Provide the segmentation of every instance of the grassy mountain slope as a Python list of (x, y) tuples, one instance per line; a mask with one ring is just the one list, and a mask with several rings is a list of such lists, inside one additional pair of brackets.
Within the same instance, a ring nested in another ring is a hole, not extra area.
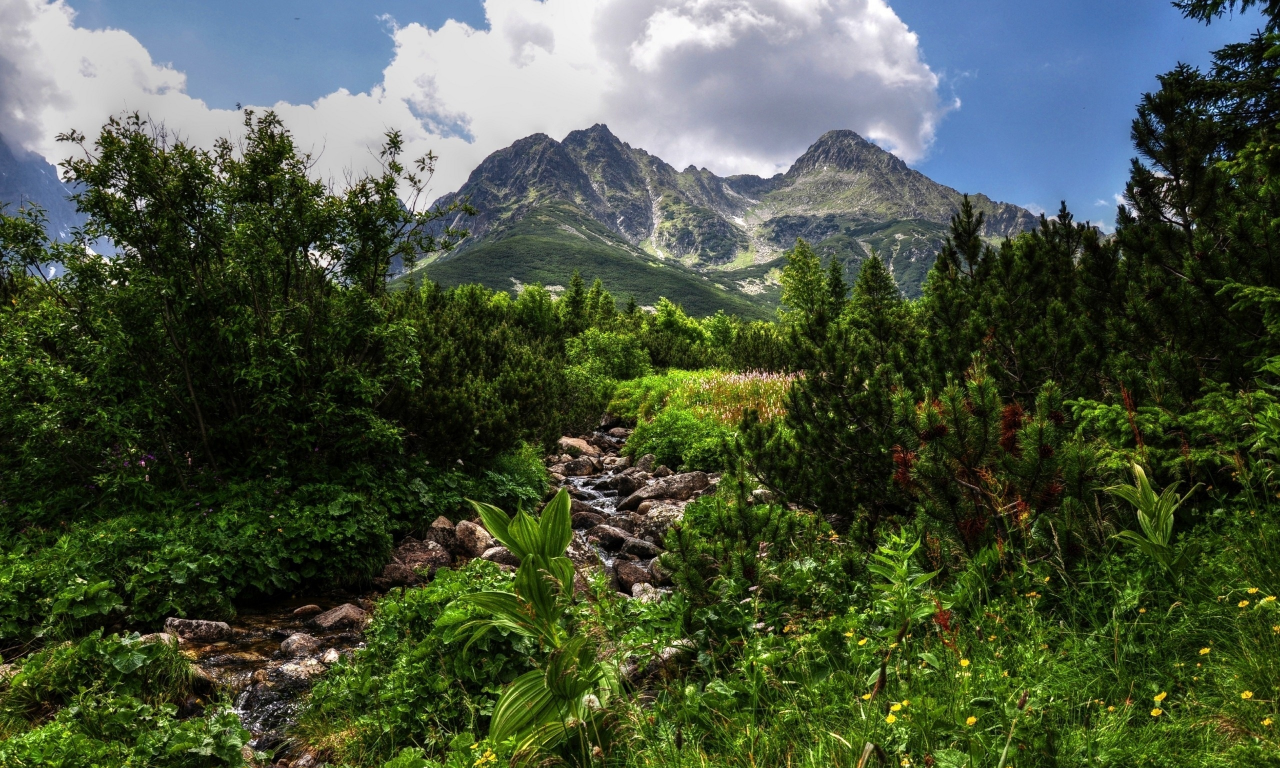
[(723, 310), (743, 317), (765, 319), (777, 302), (746, 293), (716, 273), (701, 274), (673, 261), (665, 261), (634, 247), (574, 207), (563, 203), (550, 203), (537, 208), (502, 231), (501, 235), (416, 269), (413, 276), (423, 275), (446, 286), (477, 282), (495, 290), (511, 290), (522, 284), (566, 285), (575, 269), (589, 283), (598, 277), (620, 302), (633, 295), (639, 305), (652, 306), (663, 296), (682, 305), (687, 312), (699, 317)]

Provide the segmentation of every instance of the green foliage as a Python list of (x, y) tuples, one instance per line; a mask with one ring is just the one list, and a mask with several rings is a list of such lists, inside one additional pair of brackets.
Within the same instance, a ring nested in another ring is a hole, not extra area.
[[(440, 570), (431, 583), (419, 589), (393, 592), (379, 601), (364, 635), (366, 646), (350, 661), (343, 661), (316, 684), (296, 727), (298, 737), (349, 765), (379, 765), (411, 746), (424, 747), (429, 755), (443, 756), (461, 733), (481, 732), (490, 717), (502, 688), (530, 668), (528, 657), (537, 646), (521, 635), (500, 630), (475, 640), (464, 654), (469, 635), (460, 629), (481, 613), (458, 599), (462, 596), (510, 586), (512, 578), (487, 561), (473, 560), (462, 571)], [(474, 743), (468, 736), (465, 747)]]
[(1176, 581), (1199, 554), (1194, 546), (1188, 546), (1175, 556), (1173, 545), (1174, 512), (1199, 488), (1198, 484), (1180, 498), (1177, 494), (1177, 482), (1168, 486), (1157, 496), (1142, 467), (1135, 463), (1132, 467), (1135, 484), (1115, 486), (1106, 490), (1135, 507), (1142, 534), (1128, 529), (1117, 534), (1117, 538), (1135, 547), (1157, 563)]
[(575, 570), (572, 562), (563, 555), (572, 538), (569, 495), (562, 488), (536, 520), (521, 509), (512, 517), (490, 504), (473, 504), (488, 530), (521, 561), (513, 584), (514, 592), (490, 591), (471, 594), (459, 599), (489, 615), (469, 622), (459, 630), (472, 632), (472, 642), (495, 630), (505, 630), (537, 642), (546, 655), (539, 669), (531, 670), (513, 681), (503, 692), (492, 714), (489, 737), (496, 744), (513, 743), (516, 763), (530, 763), (556, 748), (576, 742), (582, 759), (589, 764), (591, 747), (602, 742), (603, 711), (620, 686), (616, 670), (608, 660), (599, 660), (596, 646), (588, 637), (568, 631), (568, 610), (573, 599)]

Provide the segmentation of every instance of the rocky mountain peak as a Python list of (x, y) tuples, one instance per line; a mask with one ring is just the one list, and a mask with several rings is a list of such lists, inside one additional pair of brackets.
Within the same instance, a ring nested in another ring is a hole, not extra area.
[(805, 174), (827, 170), (851, 171), (855, 172), (873, 170), (892, 173), (909, 173), (910, 169), (900, 159), (850, 130), (832, 130), (824, 134), (799, 157), (784, 176), (789, 179)]

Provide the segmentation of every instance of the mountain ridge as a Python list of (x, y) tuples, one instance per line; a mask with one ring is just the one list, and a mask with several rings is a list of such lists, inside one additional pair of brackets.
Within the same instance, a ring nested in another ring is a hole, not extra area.
[[(964, 195), (910, 168), (904, 161), (849, 130), (830, 130), (818, 138), (786, 171), (767, 178), (746, 174), (723, 177), (692, 164), (679, 171), (656, 155), (622, 141), (601, 122), (588, 128), (571, 131), (560, 142), (543, 133), (527, 136), (485, 158), (457, 191), (439, 198), (440, 205), (466, 200), (479, 211), (476, 216), (454, 222), (472, 233), (456, 250), (420, 267), (427, 273), (459, 281), (469, 276), (496, 287), (502, 281), (459, 264), (478, 249), (487, 249), (486, 270), (503, 269), (494, 248), (507, 238), (530, 235), (519, 223), (554, 202), (562, 238), (546, 227), (539, 229), (540, 246), (549, 252), (580, 247), (583, 234), (573, 221), (593, 221), (618, 237), (609, 247), (630, 258), (651, 258), (702, 277), (756, 303), (777, 304), (776, 276), (769, 280), (769, 269), (799, 237), (807, 238), (826, 259), (838, 258), (852, 274), (873, 249), (884, 255), (904, 294), (915, 297)], [(1034, 228), (1039, 220), (1024, 208), (976, 194), (969, 199), (986, 217), (983, 235), (993, 241)], [(524, 275), (511, 274), (504, 278), (525, 284)]]

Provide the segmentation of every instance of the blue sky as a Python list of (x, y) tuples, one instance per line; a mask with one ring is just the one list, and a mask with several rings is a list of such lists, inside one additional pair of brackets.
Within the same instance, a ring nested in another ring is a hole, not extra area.
[[(1007, 0), (889, 0), (893, 11), (918, 38), (918, 57), (937, 77), (935, 92), (943, 105), (929, 145), (911, 164), (934, 179), (965, 191), (980, 191), (1002, 200), (1054, 209), (1065, 198), (1078, 217), (1110, 222), (1114, 215), (1114, 194), (1123, 190), (1132, 150), (1127, 131), (1141, 93), (1156, 86), (1155, 76), (1182, 61), (1204, 65), (1212, 48), (1246, 37), (1256, 26), (1256, 14), (1224, 20), (1209, 27), (1186, 21), (1164, 0), (1041, 0), (1018, 2)], [(379, 84), (396, 51), (391, 30), (417, 23), (433, 31), (450, 18), (484, 29), (485, 10), (477, 0), (375, 0), (360, 3), (226, 0), (217, 3), (146, 0), (69, 0), (78, 27), (124, 29), (157, 61), (186, 74), (185, 93), (216, 109), (230, 109), (236, 104), (310, 103), (340, 88), (359, 94)], [(715, 165), (715, 158), (699, 161), (697, 146), (669, 142), (673, 161)], [(812, 141), (815, 123), (796, 124), (792, 145)], [(666, 157), (661, 146), (623, 136)], [(959, 109), (944, 109), (953, 97), (960, 99)]]

